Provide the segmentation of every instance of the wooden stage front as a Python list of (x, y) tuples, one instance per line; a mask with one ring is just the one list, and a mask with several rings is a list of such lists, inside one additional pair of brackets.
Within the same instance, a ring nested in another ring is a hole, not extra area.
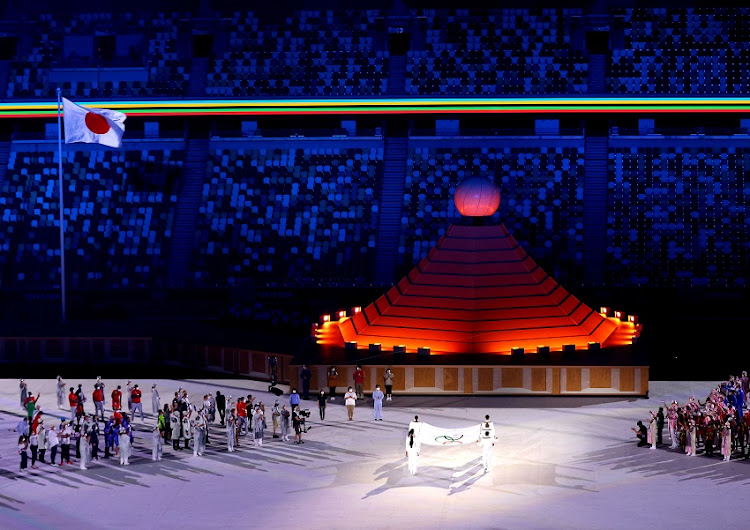
[[(341, 352), (336, 355), (326, 349), (310, 359), (308, 366), (312, 372), (311, 389), (327, 391), (327, 370), (334, 365), (338, 371), (337, 392), (341, 392), (349, 385), (353, 385), (353, 373), (357, 364), (361, 364), (366, 374), (364, 388), (369, 394), (376, 384), (383, 385), (383, 374), (389, 366), (395, 375), (393, 393), (424, 395), (433, 394), (509, 395), (587, 395), (604, 396), (609, 395), (646, 396), (649, 388), (649, 368), (646, 356), (635, 346), (593, 351), (553, 352), (541, 359), (535, 352), (516, 359), (509, 355), (438, 355), (420, 356), (416, 354), (372, 354), (366, 351), (357, 351), (358, 358), (348, 358)], [(289, 367), (290, 382), (299, 381), (300, 366), (295, 363)]]

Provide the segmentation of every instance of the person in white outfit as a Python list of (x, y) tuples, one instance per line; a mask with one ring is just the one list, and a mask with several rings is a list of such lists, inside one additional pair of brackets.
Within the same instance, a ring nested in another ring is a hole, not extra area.
[(50, 452), (50, 464), (55, 466), (55, 461), (57, 453), (59, 446), (59, 438), (54, 425), (51, 425), (47, 433), (45, 448), (49, 448)]
[(128, 412), (130, 412), (132, 418), (132, 392), (134, 387), (133, 386), (132, 381), (128, 380), (127, 384), (126, 385), (126, 393), (128, 408)]
[(119, 451), (120, 465), (129, 465), (129, 458), (131, 449), (130, 438), (130, 433), (128, 428), (121, 426), (119, 430), (119, 436), (118, 440), (119, 444)]
[(158, 415), (158, 413), (161, 409), (160, 398), (157, 388), (157, 384), (154, 383), (152, 386), (152, 411), (154, 415)]
[(162, 434), (159, 429), (157, 424), (154, 428), (152, 432), (152, 440), (153, 444), (152, 449), (152, 460), (157, 461), (161, 460), (163, 451), (163, 441)]
[(406, 437), (405, 446), (406, 456), (408, 460), (408, 471), (413, 475), (415, 475), (417, 471), (418, 449), (418, 442), (416, 438), (414, 429), (410, 429)]
[(422, 424), (419, 420), (417, 415), (415, 415), (414, 420), (409, 423), (408, 430), (410, 431), (414, 430), (414, 442), (416, 447), (417, 455), (418, 457), (421, 447), (421, 437), (420, 439), (421, 432), (421, 428)]
[(182, 426), (184, 441), (184, 449), (189, 449), (190, 440), (192, 439), (192, 424), (190, 416), (190, 409), (188, 409), (188, 412), (183, 416), (182, 421)]
[(487, 421), (483, 426), (484, 429), (481, 433), (478, 443), (482, 447), (483, 453), (482, 461), (485, 474), (489, 473), (492, 464), (493, 448), (495, 444), (495, 439), (492, 435), (489, 429), (489, 424)]
[(193, 452), (194, 456), (203, 456), (204, 447), (203, 449), (206, 422), (202, 413), (198, 413), (194, 421), (194, 441)]
[(80, 446), (80, 462), (79, 462), (81, 470), (86, 470), (88, 464), (90, 460), (90, 454), (91, 450), (89, 444), (87, 430), (84, 425), (81, 429), (81, 434), (79, 442)]
[(697, 430), (695, 421), (692, 418), (689, 422), (689, 426), (687, 435), (686, 454), (689, 456), (697, 456), (697, 451), (696, 447), (697, 443)]
[(650, 449), (655, 450), (657, 441), (657, 419), (656, 415), (652, 412), (650, 412), (651, 416), (649, 423), (649, 429), (648, 434), (651, 445)]
[(380, 385), (376, 385), (375, 390), (372, 395), (374, 403), (374, 421), (382, 421), (382, 408), (383, 404), (384, 394), (380, 388)]
[(235, 437), (236, 419), (232, 411), (226, 416), (226, 424), (227, 446), (229, 452), (235, 452)]
[(58, 409), (63, 407), (65, 395), (65, 388), (66, 384), (58, 374), (56, 385), (57, 403)]

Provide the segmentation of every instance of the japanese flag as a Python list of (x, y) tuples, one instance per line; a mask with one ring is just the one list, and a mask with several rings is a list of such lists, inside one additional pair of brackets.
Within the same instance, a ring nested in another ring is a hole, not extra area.
[(65, 144), (79, 142), (100, 144), (117, 148), (121, 146), (125, 126), (126, 114), (108, 109), (89, 109), (78, 105), (62, 97), (64, 118)]

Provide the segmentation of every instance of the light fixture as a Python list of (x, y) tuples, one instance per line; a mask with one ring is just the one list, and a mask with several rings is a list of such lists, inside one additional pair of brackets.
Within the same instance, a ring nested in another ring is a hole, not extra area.
[(338, 319), (340, 320), (346, 317), (346, 311), (342, 311), (344, 310), (337, 312)]
[(329, 322), (330, 320), (330, 315), (328, 314), (323, 314), (321, 318), (322, 322)]

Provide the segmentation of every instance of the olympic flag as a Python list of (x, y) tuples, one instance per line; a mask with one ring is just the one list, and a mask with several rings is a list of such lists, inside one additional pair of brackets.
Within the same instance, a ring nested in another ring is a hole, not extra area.
[(422, 445), (443, 446), (456, 446), (477, 443), (479, 439), (480, 429), (480, 423), (470, 427), (460, 428), (445, 428), (435, 426), (422, 422), (419, 431), (419, 440)]

